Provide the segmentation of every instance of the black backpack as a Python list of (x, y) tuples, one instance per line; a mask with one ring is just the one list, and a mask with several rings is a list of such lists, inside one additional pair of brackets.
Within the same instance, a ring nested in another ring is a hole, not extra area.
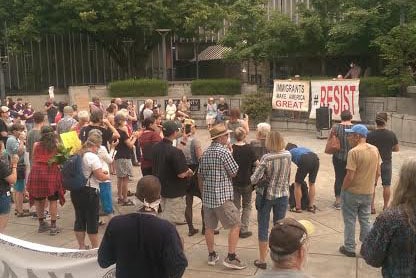
[[(309, 198), (308, 187), (305, 181), (304, 180), (301, 184), (302, 197), (301, 200), (301, 208), (302, 210), (306, 210), (308, 208), (309, 204)], [(289, 205), (291, 209), (296, 207), (294, 192), (294, 183), (292, 183), (289, 188)]]

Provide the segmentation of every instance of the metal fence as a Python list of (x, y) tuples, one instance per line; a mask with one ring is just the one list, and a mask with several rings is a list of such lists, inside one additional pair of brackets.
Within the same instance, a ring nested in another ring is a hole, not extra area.
[[(87, 35), (70, 33), (65, 35), (44, 35), (40, 41), (34, 41), (22, 42), (22, 47), (18, 50), (13, 52), (5, 53), (7, 57), (4, 71), (6, 90), (9, 93), (24, 93), (45, 90), (52, 85), (58, 88), (66, 88), (72, 85), (106, 84), (111, 81), (128, 78), (128, 72), (122, 69), (106, 52), (102, 47)], [(8, 48), (7, 43), (5, 43), (6, 49)]]

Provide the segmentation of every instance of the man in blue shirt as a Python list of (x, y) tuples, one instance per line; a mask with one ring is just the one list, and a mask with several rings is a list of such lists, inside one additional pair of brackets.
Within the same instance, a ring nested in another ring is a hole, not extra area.
[(301, 185), (308, 174), (309, 180), (309, 202), (308, 211), (314, 213), (316, 212), (316, 207), (314, 203), (315, 199), (315, 183), (317, 175), (319, 168), (319, 159), (317, 155), (309, 149), (304, 147), (299, 147), (296, 145), (291, 143), (287, 143), (286, 150), (290, 151), (292, 156), (292, 160), (298, 167), (295, 178), (295, 187), (294, 191), (296, 206), (293, 210), (295, 212), (300, 213), (302, 212), (301, 203), (302, 194)]

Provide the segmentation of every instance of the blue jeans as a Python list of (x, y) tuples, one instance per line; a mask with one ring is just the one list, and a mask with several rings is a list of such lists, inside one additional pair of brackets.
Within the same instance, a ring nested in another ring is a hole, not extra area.
[(257, 193), (255, 203), (256, 201), (256, 207), (259, 208), (257, 212), (258, 226), (258, 237), (259, 241), (266, 242), (268, 241), (269, 226), (270, 218), (270, 213), (273, 208), (273, 222), (274, 224), (285, 217), (288, 205), (288, 196), (281, 197), (273, 200), (268, 200), (266, 199), (264, 205), (259, 205), (262, 201), (262, 195)]
[(346, 250), (351, 252), (355, 252), (355, 227), (357, 216), (360, 224), (360, 241), (363, 242), (370, 230), (370, 221), (371, 207), (372, 195), (354, 194), (348, 191), (342, 190), (341, 193), (341, 206), (344, 223), (344, 246)]
[(99, 184), (100, 192), (99, 194), (101, 202), (102, 207), (102, 211), (106, 214), (110, 214), (113, 213), (112, 199), (112, 195), (111, 182), (102, 182), (100, 183)]
[(9, 214), (11, 205), (11, 200), (10, 193), (0, 193), (0, 215), (4, 215)]

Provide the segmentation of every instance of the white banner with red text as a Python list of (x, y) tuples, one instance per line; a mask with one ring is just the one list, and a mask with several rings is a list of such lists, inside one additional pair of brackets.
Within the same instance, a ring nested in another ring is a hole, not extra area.
[(111, 278), (115, 277), (115, 265), (107, 269), (100, 268), (97, 262), (97, 249), (87, 250), (80, 250), (59, 248), (38, 244), (22, 240), (5, 235), (0, 234), (0, 277), (5, 278), (92, 278)]
[(288, 80), (275, 80), (274, 83), (272, 102), (272, 109), (295, 111), (300, 111), (309, 112), (309, 103), (310, 85), (310, 81)]
[(354, 121), (361, 121), (359, 110), (359, 87), (360, 79), (347, 79), (345, 80), (321, 80), (311, 81), (311, 106), (310, 119), (316, 119), (316, 109), (325, 106), (332, 109), (332, 120), (340, 120), (341, 111), (348, 110), (352, 113)]

